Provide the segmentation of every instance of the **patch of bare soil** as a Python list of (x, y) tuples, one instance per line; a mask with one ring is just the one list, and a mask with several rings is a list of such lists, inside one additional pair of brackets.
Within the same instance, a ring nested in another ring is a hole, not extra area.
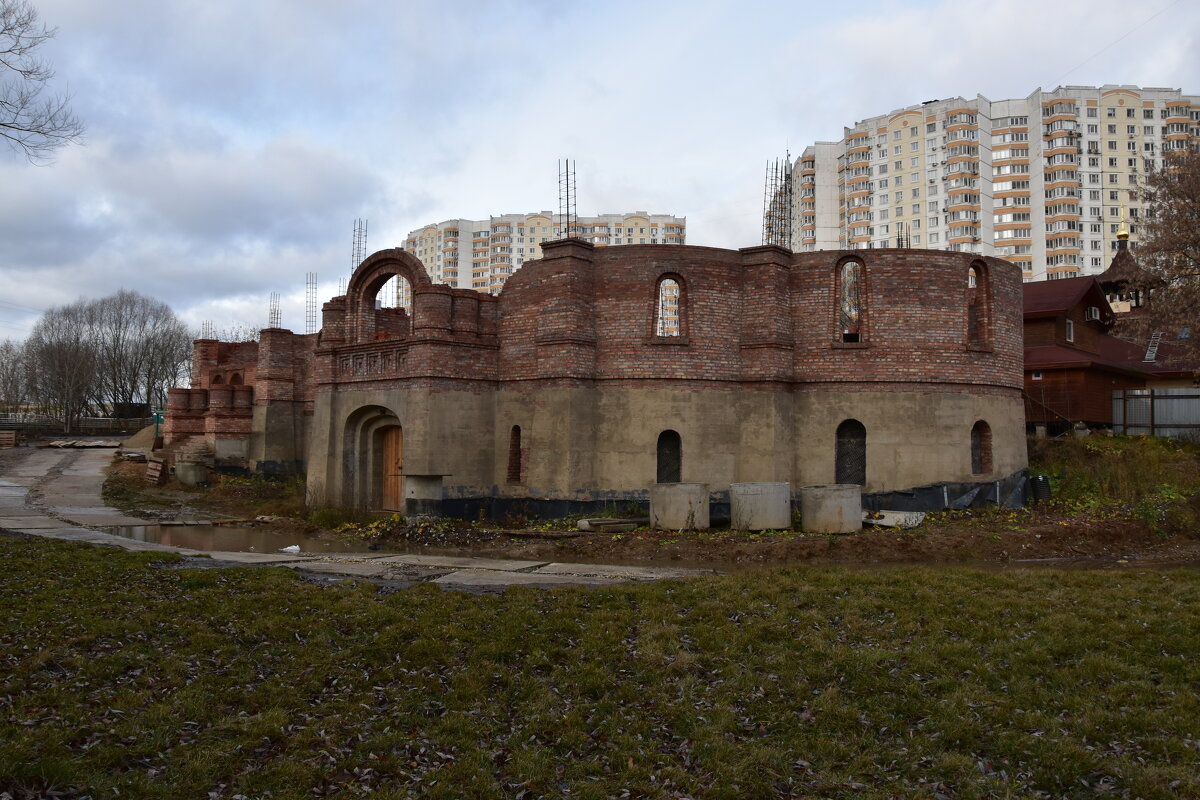
[(709, 565), (718, 568), (795, 564), (811, 565), (1029, 563), (1074, 559), (1177, 562), (1200, 561), (1200, 538), (1185, 535), (1165, 536), (1153, 532), (1142, 521), (1065, 518), (1050, 512), (1033, 511), (1020, 527), (1010, 521), (965, 514), (930, 522), (914, 530), (866, 529), (861, 533), (841, 535), (807, 535), (796, 532), (753, 534), (730, 531), (688, 532), (636, 531), (619, 535), (562, 533), (558, 535), (514, 532), (486, 541), (476, 542), (460, 551), (482, 556), (569, 561)]
[[(405, 524), (382, 519), (356, 536), (380, 545), (418, 546), (440, 553), (540, 560), (703, 566), (724, 569), (793, 564), (831, 565), (1060, 563), (1069, 559), (1117, 562), (1177, 563), (1200, 562), (1200, 532), (1184, 532), (1169, 536), (1154, 532), (1145, 522), (1123, 518), (1067, 515), (1045, 505), (1018, 511), (951, 512), (934, 515), (916, 530), (869, 528), (860, 533), (834, 536), (783, 532), (754, 534), (731, 531), (682, 532), (639, 530), (618, 535), (577, 532), (568, 521), (561, 530), (510, 530), (495, 525), (452, 520), (423, 521)], [(279, 497), (263, 497), (276, 490), (259, 482), (233, 482), (207, 489), (191, 489), (174, 482), (158, 488), (143, 481), (144, 464), (118, 463), (113, 468), (114, 482), (124, 494), (122, 508), (158, 518), (199, 510), (215, 518), (250, 519), (262, 515), (277, 515), (271, 526), (331, 536), (347, 535), (316, 529), (301, 518), (302, 491), (293, 486), (289, 496), (281, 486)]]

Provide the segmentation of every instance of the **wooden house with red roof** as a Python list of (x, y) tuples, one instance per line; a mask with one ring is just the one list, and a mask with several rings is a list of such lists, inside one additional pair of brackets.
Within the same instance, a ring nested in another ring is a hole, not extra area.
[(1195, 369), (1170, 361), (1171, 339), (1186, 332), (1158, 333), (1145, 342), (1133, 342), (1109, 334), (1119, 314), (1138, 314), (1146, 298), (1135, 287), (1145, 285), (1144, 274), (1127, 245), (1128, 233), (1121, 229), (1117, 254), (1106, 271), (1097, 277), (1079, 277), (1024, 284), (1025, 389), (1026, 421), (1029, 426), (1045, 425), (1048, 430), (1062, 430), (1080, 422), (1092, 427), (1110, 427), (1113, 422), (1113, 391), (1194, 386)]
[(1116, 317), (1100, 285), (1093, 276), (1024, 283), (1025, 391), (1027, 425), (1046, 425), (1048, 429), (1063, 429), (1082, 421), (1090, 427), (1109, 427), (1112, 423), (1112, 391), (1120, 389), (1142, 389), (1154, 378), (1154, 363), (1145, 362), (1146, 348), (1111, 335), (1108, 331)]

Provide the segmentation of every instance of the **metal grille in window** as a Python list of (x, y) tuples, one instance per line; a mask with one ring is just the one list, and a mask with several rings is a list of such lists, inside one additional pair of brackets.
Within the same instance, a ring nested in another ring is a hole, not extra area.
[(672, 430), (666, 430), (659, 435), (657, 445), (657, 483), (677, 483), (681, 481), (681, 439), (678, 433)]
[(866, 429), (859, 421), (851, 419), (842, 422), (836, 432), (835, 482), (839, 484), (851, 484), (866, 485)]
[(510, 441), (508, 457), (507, 474), (507, 482), (512, 483), (517, 483), (521, 482), (522, 463), (521, 444), (521, 430), (520, 426), (513, 426), (510, 433)]

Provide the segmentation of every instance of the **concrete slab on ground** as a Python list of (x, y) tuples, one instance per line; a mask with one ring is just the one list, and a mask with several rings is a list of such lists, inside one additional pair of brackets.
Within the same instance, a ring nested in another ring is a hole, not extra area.
[(608, 565), (555, 562), (536, 569), (532, 574), (594, 576), (640, 580), (656, 580), (689, 577), (699, 575), (711, 575), (715, 573), (711, 570), (687, 569), (683, 568), (622, 565)]
[(119, 512), (111, 513), (105, 513), (103, 509), (98, 508), (90, 509), (89, 513), (63, 513), (58, 507), (50, 509), (53, 513), (78, 525), (97, 527), (114, 527), (145, 526), (155, 524), (144, 519), (124, 515)]
[(366, 562), (343, 562), (311, 561), (302, 563), (286, 564), (286, 567), (300, 571), (364, 577), (385, 577), (389, 572), (389, 566), (376, 561)]
[(10, 519), (46, 518), (45, 513), (38, 509), (25, 506), (19, 507), (8, 507), (0, 508), (0, 527), (5, 527), (3, 520)]
[(622, 582), (616, 579), (603, 577), (571, 575), (560, 576), (543, 574), (479, 569), (463, 569), (448, 574), (432, 581), (445, 586), (481, 586), (504, 587), (518, 585), (548, 586), (559, 585), (611, 585)]
[(127, 539), (96, 531), (86, 528), (75, 528), (65, 527), (54, 529), (32, 529), (24, 532), (47, 538), (75, 541), (98, 545), (111, 546), (133, 551), (141, 551), (180, 552), (179, 548)]
[(246, 552), (216, 551), (200, 553), (206, 555), (215, 560), (249, 564), (275, 564), (284, 565), (291, 562), (310, 561), (310, 558), (286, 554), (273, 554)]
[(24, 508), (26, 496), (23, 494), (14, 496), (0, 496), (0, 514), (10, 509)]
[(39, 514), (24, 516), (4, 514), (0, 519), (0, 527), (15, 529), (47, 529), (72, 527), (61, 521)]
[(508, 572), (518, 571), (540, 566), (549, 563), (544, 561), (529, 561), (498, 559), (428, 555), (410, 555), (406, 554), (377, 559), (377, 561), (435, 567), (445, 567), (459, 569), (478, 569)]

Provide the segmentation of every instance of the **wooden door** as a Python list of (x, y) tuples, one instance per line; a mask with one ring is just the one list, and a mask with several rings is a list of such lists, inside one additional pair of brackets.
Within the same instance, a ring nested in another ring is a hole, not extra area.
[(401, 426), (394, 426), (383, 430), (381, 506), (385, 510), (404, 512), (405, 508), (403, 465), (403, 435)]

